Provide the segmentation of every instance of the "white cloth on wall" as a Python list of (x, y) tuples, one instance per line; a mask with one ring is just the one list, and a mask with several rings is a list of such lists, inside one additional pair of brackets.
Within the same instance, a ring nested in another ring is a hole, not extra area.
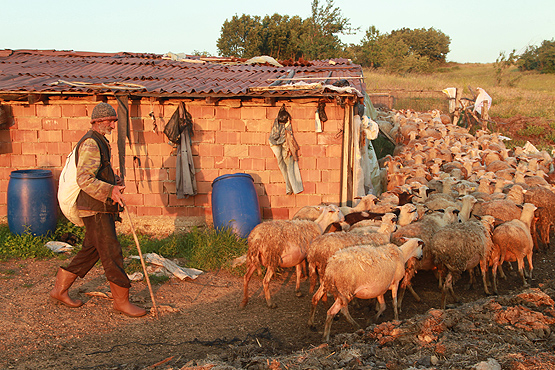
[(354, 145), (354, 166), (353, 171), (354, 197), (362, 197), (369, 194), (376, 194), (375, 188), (373, 180), (374, 163), (379, 171), (377, 159), (372, 145), (370, 140), (374, 140), (377, 136), (379, 131), (379, 127), (377, 123), (366, 116), (361, 117), (355, 114), (353, 122), (354, 124), (354, 133), (353, 137)]
[(476, 99), (474, 107), (474, 112), (480, 113), (481, 115), (482, 110), (482, 106), (487, 103), (488, 112), (490, 108), (492, 103), (492, 99), (490, 95), (483, 89), (478, 87), (477, 89), (479, 93)]

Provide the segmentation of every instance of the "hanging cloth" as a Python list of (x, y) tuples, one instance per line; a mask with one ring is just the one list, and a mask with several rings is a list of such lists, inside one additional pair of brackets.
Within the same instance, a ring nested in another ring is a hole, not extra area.
[(169, 139), (177, 145), (176, 172), (176, 191), (178, 199), (184, 199), (191, 195), (197, 195), (197, 187), (191, 147), (191, 138), (193, 135), (193, 124), (191, 115), (186, 110), (184, 103), (180, 102), (176, 110), (165, 128), (164, 132)]

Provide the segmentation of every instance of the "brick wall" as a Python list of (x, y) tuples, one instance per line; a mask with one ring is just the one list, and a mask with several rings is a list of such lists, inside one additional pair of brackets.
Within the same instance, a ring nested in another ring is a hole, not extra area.
[[(289, 219), (303, 206), (328, 202), (339, 203), (343, 121), (344, 109), (332, 103), (326, 105), (328, 120), (323, 126), (324, 132), (316, 134), (314, 120), (317, 101), (306, 99), (287, 101), (286, 106), (291, 115), (294, 134), (301, 148), (299, 164), (305, 190), (299, 194), (286, 195), (284, 181), (268, 142), (268, 136), (274, 119), (283, 103), (279, 102), (274, 106), (266, 105), (262, 99), (249, 101), (225, 100), (213, 106), (204, 100), (183, 101), (193, 118), (195, 135), (191, 140), (198, 194), (185, 199), (177, 199), (175, 190), (176, 162), (175, 150), (162, 131), (177, 107), (178, 101), (153, 102), (147, 99), (129, 101), (131, 144), (126, 141), (126, 199), (129, 210), (141, 224), (163, 223), (173, 226), (211, 223), (211, 183), (217, 176), (242, 172), (250, 174), (254, 179), (263, 219)], [(51, 170), (57, 182), (66, 156), (81, 137), (90, 127), (89, 118), (93, 108), (97, 103), (90, 98), (82, 100), (61, 100), (54, 97), (46, 104), (2, 103), (11, 105), (16, 125), (0, 131), (0, 216), (7, 216), (7, 189), (11, 171), (36, 168)], [(110, 136), (114, 168), (118, 173), (117, 129)], [(115, 100), (108, 99), (108, 103), (117, 108)], [(148, 116), (152, 110), (157, 121)]]

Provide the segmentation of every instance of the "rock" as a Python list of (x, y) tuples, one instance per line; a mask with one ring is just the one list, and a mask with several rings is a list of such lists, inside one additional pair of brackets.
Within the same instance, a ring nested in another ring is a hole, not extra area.
[(477, 370), (501, 370), (501, 366), (497, 360), (490, 358), (489, 357), (488, 361), (483, 361), (475, 365), (474, 365), (472, 369)]

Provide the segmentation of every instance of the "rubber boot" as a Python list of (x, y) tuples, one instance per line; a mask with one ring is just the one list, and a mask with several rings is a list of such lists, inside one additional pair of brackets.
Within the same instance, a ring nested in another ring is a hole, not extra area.
[(80, 300), (74, 300), (70, 298), (68, 294), (68, 290), (77, 278), (77, 275), (70, 272), (61, 268), (59, 268), (56, 278), (55, 285), (53, 289), (50, 293), (50, 297), (56, 301), (65, 305), (69, 307), (74, 308), (80, 307), (84, 303)]
[(113, 306), (115, 310), (120, 312), (128, 316), (133, 317), (139, 317), (143, 316), (147, 314), (146, 310), (135, 305), (129, 302), (129, 288), (124, 288), (110, 282), (110, 286), (112, 294), (113, 300)]

